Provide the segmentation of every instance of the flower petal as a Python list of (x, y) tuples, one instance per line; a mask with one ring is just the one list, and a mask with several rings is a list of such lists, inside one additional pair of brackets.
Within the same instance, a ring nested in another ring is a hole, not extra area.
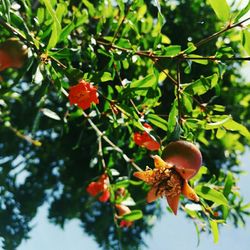
[(147, 197), (146, 199), (148, 203), (150, 203), (154, 201), (160, 197), (160, 195), (157, 195), (157, 188), (153, 187), (152, 187), (150, 191), (148, 192)]
[(169, 206), (175, 215), (177, 215), (178, 206), (180, 195), (181, 194), (178, 194), (174, 196), (170, 195), (172, 196), (166, 196), (167, 201)]
[(184, 183), (182, 189), (182, 194), (187, 198), (196, 202), (200, 201), (199, 200), (199, 198), (195, 192), (193, 188), (192, 189), (186, 180), (184, 180)]
[(133, 173), (135, 174), (133, 174), (135, 177), (140, 179), (144, 181), (149, 184), (153, 183), (152, 182), (152, 179), (155, 179), (153, 178), (154, 176), (154, 171), (152, 170), (148, 170), (146, 171), (138, 171)]
[(162, 158), (157, 155), (153, 155), (151, 156), (154, 160), (155, 169), (156, 168), (160, 169), (163, 168), (171, 168), (174, 166), (170, 164), (169, 164), (162, 159)]

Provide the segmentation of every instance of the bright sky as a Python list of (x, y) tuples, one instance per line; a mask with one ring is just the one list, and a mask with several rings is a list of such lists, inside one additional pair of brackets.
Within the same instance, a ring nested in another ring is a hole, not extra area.
[[(201, 241), (199, 246), (197, 249), (197, 238), (195, 228), (192, 221), (185, 219), (185, 215), (179, 212), (178, 216), (171, 215), (170, 213), (165, 212), (160, 220), (156, 222), (155, 226), (152, 231), (152, 235), (146, 237), (146, 243), (148, 244), (149, 250), (164, 250), (168, 249), (177, 250), (181, 249), (188, 250), (192, 250), (196, 249), (201, 250), (232, 250), (236, 249), (245, 250), (250, 250), (250, 218), (246, 219), (247, 224), (245, 228), (240, 228), (236, 229), (231, 225), (226, 225), (220, 229), (220, 239), (218, 244), (216, 246), (213, 242), (212, 236), (204, 232), (201, 236)], [(33, 222), (34, 228), (30, 235), (31, 239), (23, 242), (17, 250), (97, 250), (99, 249), (94, 240), (85, 234), (79, 226), (79, 222), (75, 220), (68, 223), (63, 230), (56, 226), (49, 223), (46, 218), (47, 212), (46, 208), (44, 205), (39, 211)], [(246, 202), (250, 202), (250, 191), (249, 186), (250, 178), (249, 174), (241, 177), (239, 184), (241, 190), (241, 194), (245, 197)], [(249, 150), (244, 156), (240, 168), (249, 172), (250, 152)], [(250, 64), (244, 68), (244, 74), (249, 77), (250, 73)], [(166, 201), (162, 200), (162, 204), (166, 207)], [(242, 1), (245, 2), (249, 2), (246, 0)]]
[[(183, 213), (179, 212), (178, 216), (175, 216), (167, 212), (163, 214), (161, 219), (155, 223), (155, 226), (152, 231), (152, 235), (146, 237), (146, 242), (149, 246), (148, 250), (167, 250), (165, 249), (177, 250), (181, 249), (188, 250), (232, 250), (236, 249), (243, 250), (249, 250), (250, 242), (250, 218), (247, 219), (247, 227), (235, 229), (232, 225), (225, 225), (220, 231), (220, 239), (218, 245), (214, 245), (212, 236), (204, 232), (201, 236), (201, 241), (199, 246), (197, 249), (197, 238), (195, 228), (192, 221), (186, 219)], [(99, 248), (92, 238), (83, 233), (77, 221), (73, 221), (67, 224), (64, 231), (58, 227), (48, 223), (46, 216), (46, 207), (42, 207), (39, 212), (33, 223), (35, 227), (31, 233), (31, 240), (22, 243), (18, 250), (98, 250)], [(245, 198), (246, 202), (250, 202), (250, 195), (249, 182), (250, 178), (249, 174), (241, 177), (239, 185), (242, 194)], [(240, 168), (243, 170), (249, 171), (250, 150), (244, 156)], [(166, 207), (166, 201), (162, 199), (162, 204)]]

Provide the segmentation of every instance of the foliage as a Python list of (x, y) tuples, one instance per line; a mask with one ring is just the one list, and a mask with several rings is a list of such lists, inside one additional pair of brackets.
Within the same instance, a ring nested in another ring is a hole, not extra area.
[[(162, 213), (158, 202), (147, 204), (145, 198), (150, 187), (133, 177), (133, 172), (154, 165), (149, 154), (160, 154), (167, 143), (180, 138), (194, 143), (199, 146), (203, 156), (203, 166), (191, 182), (200, 199), (195, 206), (182, 197), (180, 209), (196, 224), (197, 233), (206, 229), (214, 235), (214, 242), (218, 241), (218, 227), (226, 223), (244, 224), (244, 216), (249, 216), (249, 205), (245, 204), (237, 188), (237, 182), (242, 170), (238, 168), (239, 156), (250, 142), (249, 126), (250, 122), (249, 95), (250, 84), (241, 77), (240, 70), (244, 61), (248, 60), (250, 37), (248, 21), (250, 2), (244, 9), (234, 3), (229, 7), (227, 0), (215, 1), (188, 0), (170, 1), (148, 1), (140, 0), (130, 1), (92, 0), (72, 1), (52, 0), (3, 0), (0, 6), (0, 42), (5, 42), (8, 38), (16, 37), (28, 47), (28, 58), (21, 69), (9, 68), (1, 72), (0, 81), (0, 192), (0, 235), (3, 239), (5, 249), (14, 249), (29, 235), (30, 223), (41, 204), (49, 203), (49, 220), (63, 228), (66, 221), (75, 218), (79, 219), (85, 231), (94, 237), (102, 249), (137, 249), (143, 242), (143, 233), (149, 233), (153, 225), (152, 221)], [(68, 92), (82, 80), (88, 84), (88, 89), (94, 90), (94, 101), (83, 108), (69, 104)], [(142, 144), (133, 141), (135, 133), (155, 142), (160, 149), (152, 153)], [(98, 183), (96, 194), (109, 191), (109, 201), (101, 202), (86, 191), (89, 184)], [(116, 214), (117, 203), (130, 207), (129, 212)], [(108, 175), (108, 181), (99, 183), (102, 174)], [(119, 221), (132, 222), (126, 224), (124, 229), (119, 226)], [(144, 124), (151, 125), (149, 130)]]

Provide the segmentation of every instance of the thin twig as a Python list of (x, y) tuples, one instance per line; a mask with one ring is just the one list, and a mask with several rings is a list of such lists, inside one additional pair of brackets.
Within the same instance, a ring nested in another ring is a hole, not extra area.
[(179, 115), (178, 116), (179, 124), (181, 124), (182, 120), (182, 107), (180, 97), (181, 90), (180, 86), (181, 82), (180, 73), (180, 62), (178, 62), (177, 65), (177, 87), (176, 85), (177, 94), (178, 110)]
[(34, 43), (30, 41), (20, 32), (15, 28), (9, 24), (2, 18), (0, 16), (0, 25), (10, 32), (14, 35), (16, 36), (22, 41), (29, 47), (34, 49), (36, 52), (37, 53), (39, 54), (39, 51)]
[(106, 165), (103, 154), (102, 142), (102, 138), (100, 135), (98, 138), (98, 156), (100, 157), (103, 169), (104, 169), (105, 172), (106, 169)]
[(141, 57), (146, 57), (151, 59), (154, 60), (155, 64), (159, 64), (157, 60), (162, 59), (175, 61), (195, 60), (204, 60), (217, 61), (215, 60), (222, 61), (234, 61), (232, 60), (239, 61), (250, 61), (250, 57), (225, 57), (219, 58), (221, 57), (208, 56), (190, 57), (187, 55), (183, 54), (179, 54), (175, 56), (156, 55), (150, 51), (145, 52), (139, 51), (135, 51), (132, 49), (124, 48), (113, 44), (109, 44), (111, 43), (107, 41), (104, 42), (104, 41), (97, 40), (97, 43), (106, 47), (108, 47), (108, 49), (116, 49), (127, 53), (131, 53), (135, 55), (137, 55)]
[(134, 160), (129, 158), (123, 151), (123, 150), (113, 143), (108, 137), (104, 135), (104, 132), (100, 131), (98, 127), (94, 124), (87, 114), (83, 111), (83, 115), (88, 121), (91, 126), (96, 132), (99, 137), (103, 137), (101, 138), (108, 143), (114, 150), (121, 154), (124, 159), (127, 163), (129, 163), (135, 168), (139, 171), (143, 171), (134, 161)]
[(236, 27), (240, 27), (241, 25), (249, 20), (250, 20), (250, 17), (247, 18), (239, 22), (234, 24), (230, 24), (220, 31), (215, 33), (211, 35), (206, 38), (203, 39), (195, 44), (196, 48), (197, 48), (203, 45), (208, 42), (217, 37), (223, 33), (227, 31)]
[[(138, 110), (133, 100), (131, 99), (129, 99), (129, 100), (136, 112), (139, 116), (142, 116), (141, 112)], [(114, 66), (115, 70), (120, 82), (122, 87), (124, 88), (123, 83), (122, 85), (122, 80), (120, 74), (117, 69), (116, 64), (115, 63)]]
[(121, 22), (118, 27), (114, 35), (111, 43), (113, 44), (117, 36), (118, 35), (123, 24), (126, 19), (126, 18), (129, 13), (131, 5), (129, 5), (126, 13), (123, 17)]
[[(24, 134), (17, 129), (12, 126), (13, 125), (4, 126), (7, 128), (11, 131), (18, 137), (26, 141), (35, 146), (39, 147), (43, 144), (40, 141), (36, 140), (35, 140), (30, 136)], [(3, 122), (2, 118), (1, 120), (0, 118), (0, 122)]]

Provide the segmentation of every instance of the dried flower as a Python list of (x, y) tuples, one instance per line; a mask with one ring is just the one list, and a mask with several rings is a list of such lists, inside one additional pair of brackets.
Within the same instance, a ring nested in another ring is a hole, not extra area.
[(195, 192), (189, 185), (187, 180), (183, 179), (176, 169), (175, 166), (164, 161), (158, 156), (153, 156), (154, 160), (155, 168), (150, 170), (149, 168), (144, 171), (134, 172), (134, 176), (144, 181), (148, 184), (152, 186), (147, 196), (147, 202), (151, 202), (155, 201), (159, 197), (165, 196), (170, 207), (175, 214), (177, 214), (178, 205), (179, 201), (180, 194), (182, 194), (191, 200), (199, 201), (199, 197), (197, 196)]

